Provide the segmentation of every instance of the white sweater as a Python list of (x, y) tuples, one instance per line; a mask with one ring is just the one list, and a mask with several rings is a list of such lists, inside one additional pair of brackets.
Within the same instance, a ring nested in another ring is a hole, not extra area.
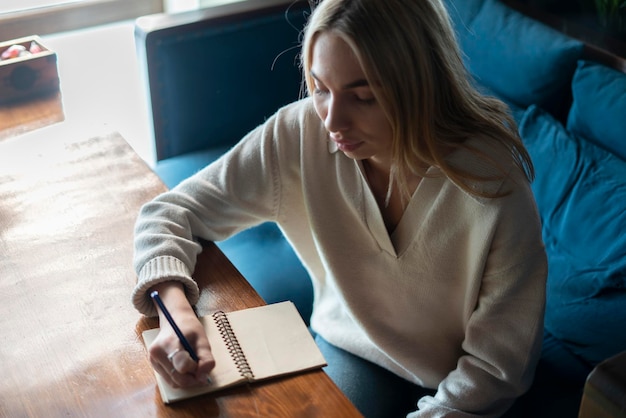
[[(412, 417), (487, 417), (500, 415), (531, 383), (542, 339), (547, 267), (537, 211), (528, 182), (515, 168), (507, 180), (475, 184), (490, 191), (505, 189), (512, 191), (507, 197), (487, 199), (468, 194), (444, 176), (423, 178), (394, 233), (389, 236), (360, 164), (335, 149), (308, 98), (285, 107), (250, 134), (221, 159), (143, 207), (136, 226), (135, 266), (139, 277), (132, 299), (138, 310), (148, 315), (156, 314), (146, 290), (161, 280), (179, 280), (185, 284), (191, 304), (198, 302), (198, 288), (190, 277), (200, 248), (193, 237), (219, 241), (243, 229), (266, 220), (276, 221), (311, 274), (314, 291), (313, 329), (331, 343), (375, 363), (418, 385), (438, 389), (436, 396), (422, 398)], [(492, 169), (468, 152), (458, 151), (451, 156), (453, 162), (476, 174), (490, 174)], [(509, 166), (507, 155), (500, 150), (496, 160)], [(499, 151), (487, 149), (475, 138), (474, 143), (491, 154)]]

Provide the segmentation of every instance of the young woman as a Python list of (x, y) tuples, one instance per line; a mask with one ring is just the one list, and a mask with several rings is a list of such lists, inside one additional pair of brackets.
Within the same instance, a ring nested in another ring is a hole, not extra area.
[(150, 348), (151, 364), (171, 385), (188, 386), (204, 381), (214, 362), (207, 340), (191, 306), (198, 301), (198, 288), (190, 277), (200, 248), (193, 237), (219, 241), (246, 227), (268, 220), (277, 222), (312, 276), (315, 298), (311, 326), (329, 365), (325, 370), (366, 416), (457, 417), (493, 417), (501, 415), (531, 384), (541, 342), (547, 268), (538, 217), (529, 185), (534, 170), (503, 103), (480, 95), (468, 80), (445, 8), (439, 0), (324, 0), (317, 6), (307, 26), (302, 51), (303, 70), (309, 97), (285, 107), (248, 135), (228, 154), (179, 186), (144, 206), (136, 226), (136, 264), (139, 280), (132, 299), (143, 314), (157, 314), (148, 294), (156, 288), (196, 350), (200, 361), (192, 362), (163, 317), (159, 337)]

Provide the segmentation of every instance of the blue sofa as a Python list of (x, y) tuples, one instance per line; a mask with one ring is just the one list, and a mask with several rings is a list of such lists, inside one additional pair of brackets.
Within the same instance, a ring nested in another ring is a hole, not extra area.
[[(468, 67), (479, 89), (508, 103), (536, 167), (537, 177), (532, 186), (542, 218), (544, 238), (549, 260), (548, 294), (543, 352), (532, 389), (510, 410), (509, 417), (577, 417), (596, 416), (580, 408), (584, 386), (591, 371), (605, 360), (618, 358), (623, 370), (626, 356), (626, 106), (626, 59), (558, 31), (535, 17), (520, 0), (445, 0)], [(174, 15), (160, 14), (138, 18), (136, 25), (137, 48), (145, 76), (152, 114), (156, 159), (155, 170), (170, 188), (217, 158), (253, 127), (262, 122), (280, 106), (298, 98), (301, 88), (298, 62), (299, 34), (309, 13), (308, 1), (257, 0)], [(264, 224), (217, 244), (268, 303), (291, 298), (306, 321), (311, 314), (312, 292), (306, 272), (276, 226)], [(603, 404), (625, 402), (623, 382), (612, 385)]]

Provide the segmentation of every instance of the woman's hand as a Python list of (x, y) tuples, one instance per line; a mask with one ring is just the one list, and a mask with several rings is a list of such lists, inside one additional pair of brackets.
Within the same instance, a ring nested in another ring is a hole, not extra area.
[(195, 351), (199, 361), (196, 363), (182, 346), (175, 332), (161, 311), (159, 310), (160, 333), (148, 349), (151, 363), (155, 370), (173, 387), (189, 387), (208, 383), (208, 373), (215, 367), (215, 361), (211, 352), (211, 348), (204, 329), (188, 301), (181, 283), (174, 281), (157, 284), (150, 291), (157, 290), (163, 302), (181, 331)]

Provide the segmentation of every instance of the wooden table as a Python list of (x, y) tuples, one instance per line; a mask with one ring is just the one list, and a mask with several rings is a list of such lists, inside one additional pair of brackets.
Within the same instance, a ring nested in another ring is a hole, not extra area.
[[(360, 416), (322, 370), (195, 398), (166, 406), (161, 401), (140, 335), (144, 329), (156, 326), (156, 321), (140, 316), (132, 307), (129, 296), (136, 279), (132, 266), (132, 229), (140, 206), (166, 188), (118, 134), (73, 143), (61, 138), (45, 138), (45, 128), (40, 136), (13, 138), (0, 142), (0, 333), (0, 417), (291, 417), (343, 417)], [(196, 277), (202, 289), (200, 314), (206, 313), (206, 308), (232, 310), (264, 304), (262, 300), (214, 245), (209, 245), (200, 256)]]

